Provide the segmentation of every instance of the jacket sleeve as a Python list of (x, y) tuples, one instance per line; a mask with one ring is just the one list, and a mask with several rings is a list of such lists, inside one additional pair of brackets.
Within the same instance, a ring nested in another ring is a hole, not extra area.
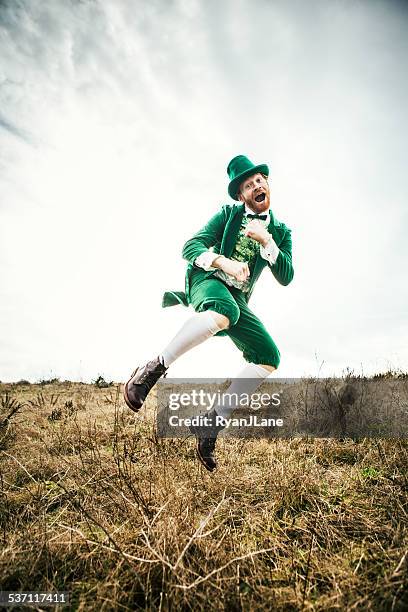
[(294, 271), (292, 261), (292, 248), (291, 231), (289, 228), (285, 227), (284, 237), (279, 245), (279, 253), (277, 258), (275, 264), (268, 264), (276, 280), (282, 285), (286, 286), (291, 282), (294, 276)]
[(211, 218), (205, 226), (201, 229), (190, 239), (183, 245), (182, 255), (192, 266), (198, 256), (207, 251), (211, 247), (216, 245), (220, 246), (226, 221), (227, 220), (226, 207), (223, 207), (220, 211)]

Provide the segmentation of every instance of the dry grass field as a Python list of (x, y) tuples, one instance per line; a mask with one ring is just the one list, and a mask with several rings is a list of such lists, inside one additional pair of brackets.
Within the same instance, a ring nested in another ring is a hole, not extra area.
[(71, 610), (192, 610), (196, 611), (311, 610), (408, 610), (407, 542), (408, 512), (408, 440), (299, 438), (270, 440), (221, 439), (218, 446), (219, 469), (211, 475), (196, 460), (193, 439), (159, 439), (155, 433), (154, 392), (145, 409), (136, 416), (123, 405), (120, 384), (98, 389), (96, 385), (54, 381), (50, 384), (1, 384), (0, 391), (0, 584), (2, 590), (63, 590), (71, 592)]

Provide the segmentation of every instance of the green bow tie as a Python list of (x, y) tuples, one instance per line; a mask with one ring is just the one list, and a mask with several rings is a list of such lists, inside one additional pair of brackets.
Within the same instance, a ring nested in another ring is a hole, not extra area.
[(246, 215), (246, 216), (251, 219), (257, 219), (266, 220), (268, 216), (266, 214), (262, 215), (256, 214), (250, 214), (250, 213)]

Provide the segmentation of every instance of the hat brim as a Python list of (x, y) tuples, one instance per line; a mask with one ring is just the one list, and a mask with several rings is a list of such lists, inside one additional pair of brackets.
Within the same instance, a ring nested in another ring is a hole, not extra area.
[(264, 174), (269, 177), (269, 167), (265, 164), (261, 164), (251, 168), (236, 176), (230, 183), (228, 187), (228, 192), (231, 198), (238, 201), (238, 193), (240, 184), (248, 177), (258, 173)]

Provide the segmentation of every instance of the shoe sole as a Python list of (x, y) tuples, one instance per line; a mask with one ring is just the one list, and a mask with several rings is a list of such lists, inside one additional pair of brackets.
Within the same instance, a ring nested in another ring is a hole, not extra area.
[(124, 400), (126, 404), (130, 409), (136, 413), (139, 412), (142, 406), (135, 408), (130, 401), (128, 394), (127, 388), (129, 383), (135, 375), (138, 369), (138, 367), (133, 373), (131, 377), (124, 386), (123, 393)]
[(190, 426), (190, 430), (192, 434), (196, 437), (196, 453), (197, 455), (199, 460), (206, 469), (207, 471), (211, 472), (215, 471), (216, 467), (216, 465), (214, 468), (210, 468), (201, 454), (199, 450), (199, 440), (194, 430), (194, 426)]
[(216, 469), (216, 467), (212, 468), (209, 467), (202, 456), (199, 451), (198, 442), (197, 443), (196, 449), (196, 453), (197, 455), (199, 460), (206, 469), (208, 471), (211, 473), (215, 471)]

